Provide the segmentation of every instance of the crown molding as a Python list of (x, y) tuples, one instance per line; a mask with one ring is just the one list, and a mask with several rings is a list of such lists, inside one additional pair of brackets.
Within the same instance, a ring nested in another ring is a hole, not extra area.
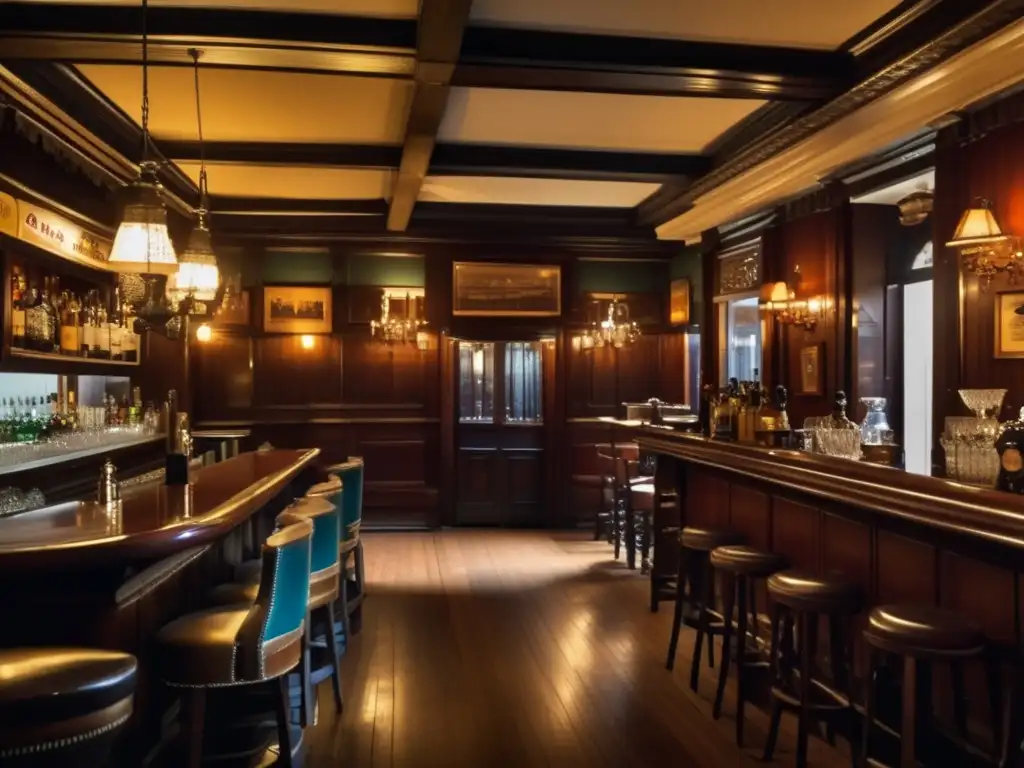
[[(1024, 0), (1003, 0), (992, 5), (938, 39), (911, 54), (886, 71), (867, 80), (814, 113), (773, 135), (726, 167), (716, 169), (696, 183), (692, 208), (657, 228), (662, 239), (684, 240), (696, 238), (701, 232), (811, 188), (840, 168), (918, 133), (927, 132), (931, 123), (1009, 88), (1024, 79), (1020, 63), (1024, 54), (1024, 23), (1019, 17), (1024, 8)], [(965, 42), (978, 35), (979, 28), (1008, 23), (1014, 22), (965, 49)]]

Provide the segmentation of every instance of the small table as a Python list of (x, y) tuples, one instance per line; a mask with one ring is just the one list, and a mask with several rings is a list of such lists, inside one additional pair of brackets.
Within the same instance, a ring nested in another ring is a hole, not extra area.
[(224, 461), (239, 455), (239, 441), (252, 435), (250, 429), (212, 429), (192, 431), (192, 437), (196, 440), (220, 441), (217, 449), (218, 455), (218, 461)]

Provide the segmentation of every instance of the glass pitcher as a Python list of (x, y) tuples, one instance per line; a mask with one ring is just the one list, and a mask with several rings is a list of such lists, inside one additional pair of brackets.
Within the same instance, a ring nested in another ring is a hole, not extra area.
[(866, 413), (861, 425), (861, 443), (868, 445), (879, 445), (891, 442), (892, 436), (892, 431), (887, 421), (885, 410), (887, 403), (886, 397), (861, 397), (860, 402), (866, 406)]

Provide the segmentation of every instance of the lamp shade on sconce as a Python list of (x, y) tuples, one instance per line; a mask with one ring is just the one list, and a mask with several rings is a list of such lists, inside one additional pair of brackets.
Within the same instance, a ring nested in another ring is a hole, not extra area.
[(776, 310), (783, 309), (787, 306), (793, 295), (788, 286), (785, 282), (780, 281), (773, 283), (766, 283), (761, 287), (759, 299), (759, 304), (763, 309), (770, 310)]
[(964, 212), (955, 231), (953, 239), (946, 244), (950, 247), (956, 247), (1004, 241), (1009, 237), (1003, 234), (999, 225), (987, 204), (970, 208)]
[(156, 179), (155, 170), (144, 165), (138, 181), (131, 185), (122, 220), (115, 237), (108, 263), (115, 272), (138, 274), (173, 274), (177, 268), (177, 257), (168, 231), (166, 207), (162, 195), (162, 187)]

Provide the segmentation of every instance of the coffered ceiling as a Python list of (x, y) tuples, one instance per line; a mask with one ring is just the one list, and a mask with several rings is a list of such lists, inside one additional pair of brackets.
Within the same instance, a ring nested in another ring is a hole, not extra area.
[[(156, 149), (167, 161), (164, 184), (181, 201), (194, 202), (200, 159), (190, 47), (201, 50), (201, 108), (215, 228), (230, 231), (246, 211), (275, 219), (280, 237), (300, 236), (311, 215), (332, 220), (316, 225), (325, 236), (344, 235), (354, 218), (374, 218), (379, 232), (428, 231), (433, 222), (540, 221), (605, 237), (655, 239), (654, 229), (690, 207), (695, 196), (735, 176), (764, 145), (816, 119), (823, 126), (843, 114), (829, 106), (850, 89), (884, 75), (893, 86), (916, 72), (906, 58), (948, 30), (974, 24), (999, 2), (979, 2), (969, 9), (955, 0), (873, 0), (831, 5), (809, 0), (633, 0), (621, 3), (571, 0), (150, 0), (150, 127)], [(0, 11), (0, 84), (37, 112), (55, 108), (94, 137), (96, 146), (138, 162), (141, 87), (141, 5), (124, 0), (8, 3)]]

